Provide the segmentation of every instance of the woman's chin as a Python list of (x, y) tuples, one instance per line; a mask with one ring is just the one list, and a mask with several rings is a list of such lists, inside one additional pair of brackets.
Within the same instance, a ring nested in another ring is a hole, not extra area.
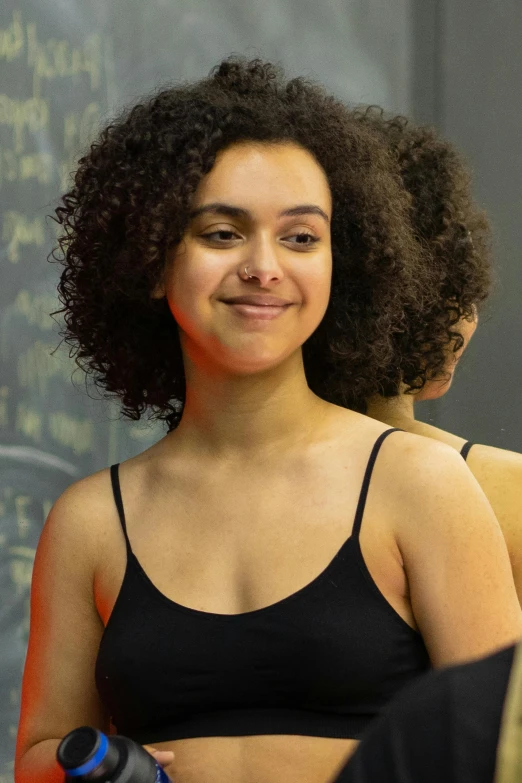
[(415, 400), (420, 402), (423, 401), (432, 401), (438, 399), (446, 394), (452, 385), (453, 376), (449, 379), (433, 380), (427, 381), (422, 390), (415, 395)]
[(247, 350), (227, 351), (226, 357), (223, 355), (221, 365), (223, 371), (235, 376), (245, 376), (260, 375), (273, 372), (281, 368), (286, 364), (291, 365), (297, 358), (300, 362), (300, 349), (292, 351)]
[(260, 359), (258, 360), (245, 360), (241, 362), (230, 363), (225, 369), (232, 376), (240, 377), (241, 376), (246, 377), (269, 374), (279, 369), (285, 363), (285, 359), (269, 361)]

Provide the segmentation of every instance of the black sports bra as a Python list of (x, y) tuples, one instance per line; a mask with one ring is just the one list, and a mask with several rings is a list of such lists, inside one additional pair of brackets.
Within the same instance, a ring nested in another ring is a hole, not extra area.
[(164, 596), (153, 584), (133, 554), (126, 530), (117, 466), (110, 468), (113, 490), (127, 546), (127, 565), (120, 592), (101, 641), (96, 664), (96, 681), (99, 693), (118, 731), (139, 742), (149, 743), (194, 737), (278, 734), (357, 738), (397, 691), (431, 666), (422, 637), (406, 623), (384, 598), (366, 567), (359, 544), (359, 534), (373, 466), (383, 440), (394, 430), (387, 430), (375, 442), (365, 474), (351, 535), (322, 573), (297, 592), (265, 608), (234, 615), (214, 614), (185, 607)]
[(462, 457), (466, 461), (470, 450), (474, 444), (473, 442), (469, 441), (465, 443), (460, 452)]

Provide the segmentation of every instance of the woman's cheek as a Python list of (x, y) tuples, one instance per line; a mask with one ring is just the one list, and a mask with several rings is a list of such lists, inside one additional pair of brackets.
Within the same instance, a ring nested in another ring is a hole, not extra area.
[(331, 291), (331, 270), (327, 271), (312, 277), (307, 287), (308, 301), (313, 304), (314, 311), (321, 320), (324, 315), (329, 302)]

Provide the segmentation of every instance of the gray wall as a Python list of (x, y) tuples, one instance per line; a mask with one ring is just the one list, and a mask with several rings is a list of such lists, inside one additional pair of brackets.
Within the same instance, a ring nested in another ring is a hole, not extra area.
[(522, 451), (522, 109), (522, 2), (518, 0), (501, 0), (495, 3), (484, 0), (428, 0), (416, 4), (417, 13), (414, 19), (414, 70), (411, 111), (421, 120), (433, 123), (466, 154), (473, 168), (476, 195), (491, 217), (494, 229), (497, 287), (460, 367), (450, 392), (438, 402), (417, 405), (420, 416), (469, 439), (518, 451)]
[(50, 356), (59, 339), (49, 313), (56, 305), (54, 294), (58, 270), (44, 261), (53, 243), (53, 224), (45, 220), (64, 187), (75, 158), (98, 127), (122, 105), (168, 80), (201, 77), (223, 56), (236, 52), (283, 61), (291, 73), (304, 73), (323, 81), (341, 96), (352, 101), (378, 103), (394, 111), (410, 111), (411, 20), (408, 0), (238, 0), (44, 0), (5, 0), (0, 9), (0, 601), (0, 783), (12, 782), (12, 759), (19, 706), (19, 687), (28, 629), (28, 598), (33, 556), (43, 521), (52, 502), (72, 480), (140, 451), (161, 433), (155, 429), (117, 421), (117, 410), (85, 395), (81, 375), (71, 382), (72, 367), (65, 350)]

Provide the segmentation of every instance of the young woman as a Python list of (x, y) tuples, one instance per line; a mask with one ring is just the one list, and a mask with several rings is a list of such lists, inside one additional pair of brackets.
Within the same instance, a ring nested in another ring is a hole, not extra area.
[[(522, 455), (508, 450), (470, 443), (461, 437), (415, 419), (414, 405), (419, 401), (439, 398), (449, 390), (458, 361), (477, 327), (479, 307), (490, 291), (489, 227), (486, 218), (473, 202), (469, 175), (466, 165), (452, 145), (440, 138), (432, 129), (415, 126), (399, 117), (387, 119), (376, 109), (362, 114), (361, 119), (383, 134), (398, 158), (405, 185), (412, 197), (415, 231), (426, 242), (433, 283), (439, 293), (437, 302), (427, 309), (419, 322), (417, 313), (411, 317), (409, 329), (399, 348), (403, 367), (430, 343), (434, 347), (424, 369), (428, 379), (420, 390), (408, 394), (403, 384), (402, 393), (386, 398), (380, 395), (372, 398), (367, 410), (369, 415), (392, 426), (446, 443), (461, 452), (489, 500), (500, 524), (507, 544), (519, 599), (522, 604)], [(391, 372), (396, 373), (396, 363), (392, 362)]]
[(389, 427), (324, 399), (365, 399), (380, 388), (383, 361), (404, 323), (404, 308), (421, 307), (422, 268), (407, 216), (408, 200), (383, 144), (322, 91), (299, 80), (286, 83), (269, 64), (224, 63), (204, 84), (167, 90), (137, 106), (107, 128), (80, 163), (75, 182), (59, 210), (65, 267), (60, 286), (69, 340), (74, 341), (77, 358), (108, 392), (119, 395), (126, 415), (137, 418), (149, 409), (169, 423), (170, 434), (138, 457), (75, 483), (55, 504), (41, 537), (33, 577), (32, 617), (16, 763), (16, 783), (63, 780), (53, 760), (60, 737), (79, 724), (108, 727), (155, 747), (176, 783), (324, 783), (340, 770), (364, 729), (398, 690), (428, 668), (480, 657), (521, 637), (522, 622), (503, 538), (489, 504), (458, 454), (451, 448)]

